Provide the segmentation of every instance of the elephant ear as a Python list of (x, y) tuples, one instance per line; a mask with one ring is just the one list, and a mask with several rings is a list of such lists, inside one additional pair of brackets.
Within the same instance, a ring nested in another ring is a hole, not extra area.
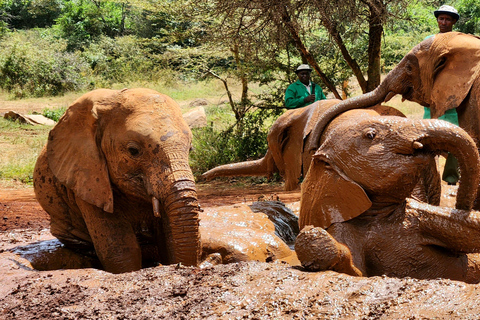
[(431, 94), (431, 106), (430, 104), (432, 118), (437, 118), (445, 113), (447, 110), (457, 108), (467, 96), (474, 82), (480, 75), (480, 41), (478, 37), (453, 32), (450, 34), (442, 37), (436, 36), (440, 40), (434, 41), (430, 50), (433, 50), (436, 59), (432, 66), (433, 70), (429, 70), (433, 76), (433, 84)]
[(316, 227), (321, 227), (325, 229), (334, 223), (347, 221), (358, 216), (370, 208), (372, 203), (365, 192), (362, 187), (347, 177), (337, 168), (332, 167), (331, 165), (315, 156), (312, 162), (306, 178), (302, 185), (302, 192), (300, 214), (299, 222), (300, 230), (307, 225), (312, 225)]
[(47, 145), (47, 155), (49, 167), (57, 179), (75, 194), (75, 196), (108, 212), (113, 212), (113, 196), (106, 163), (104, 156), (97, 143), (97, 115), (95, 106), (100, 98), (116, 93), (116, 91), (103, 89), (88, 93), (80, 98), (71, 105), (55, 127), (50, 132)]

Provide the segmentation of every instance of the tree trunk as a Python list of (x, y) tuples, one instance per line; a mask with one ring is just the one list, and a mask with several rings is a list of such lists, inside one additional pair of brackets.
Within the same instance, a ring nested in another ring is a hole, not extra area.
[(378, 3), (377, 7), (369, 6), (370, 10), (369, 25), (369, 35), (368, 58), (368, 67), (367, 74), (368, 78), (367, 83), (366, 92), (372, 91), (380, 84), (381, 80), (380, 66), (381, 50), (381, 39), (383, 34), (382, 15), (376, 11), (385, 11), (382, 5)]
[(328, 16), (325, 15), (325, 11), (321, 10), (322, 18), (322, 23), (334, 40), (339, 48), (344, 58), (348, 65), (352, 70), (361, 88), (363, 93), (367, 93), (367, 82), (364, 77), (360, 67), (355, 59), (351, 56), (346, 47), (340, 34), (336, 28), (335, 23), (330, 20)]

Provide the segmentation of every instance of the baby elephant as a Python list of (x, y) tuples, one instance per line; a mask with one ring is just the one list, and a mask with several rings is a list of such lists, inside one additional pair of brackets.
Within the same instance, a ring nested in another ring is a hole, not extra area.
[(94, 250), (105, 270), (115, 273), (137, 270), (152, 261), (198, 265), (201, 253), (197, 196), (194, 180), (188, 161), (192, 135), (178, 105), (169, 97), (151, 89), (135, 89), (115, 90), (99, 89), (85, 94), (74, 102), (50, 133), (45, 147), (38, 158), (34, 172), (34, 188), (38, 201), (51, 218), (51, 233), (68, 247), (82, 251)]
[[(366, 110), (351, 110), (334, 119), (324, 132), (325, 138), (315, 155), (303, 184), (299, 224), (301, 231), (295, 243), (295, 250), (303, 266), (310, 270), (332, 270), (358, 276), (369, 276), (384, 275), (396, 277), (412, 277), (422, 279), (445, 278), (473, 283), (480, 282), (480, 212), (471, 210), (476, 197), (479, 179), (479, 157), (475, 143), (464, 130), (441, 120), (414, 120), (396, 117), (369, 117)], [(408, 198), (418, 181), (420, 173), (435, 155), (444, 152), (451, 152), (459, 161), (462, 175), (457, 196), (456, 209), (447, 208), (431, 205)]]

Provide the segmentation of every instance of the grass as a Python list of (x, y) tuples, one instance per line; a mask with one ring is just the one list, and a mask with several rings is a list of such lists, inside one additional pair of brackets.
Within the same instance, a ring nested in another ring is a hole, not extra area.
[(32, 184), (33, 172), (36, 160), (40, 152), (47, 140), (48, 133), (51, 127), (47, 126), (33, 126), (10, 121), (0, 118), (0, 150), (3, 150), (0, 154), (0, 180), (5, 184), (20, 182), (26, 184)]

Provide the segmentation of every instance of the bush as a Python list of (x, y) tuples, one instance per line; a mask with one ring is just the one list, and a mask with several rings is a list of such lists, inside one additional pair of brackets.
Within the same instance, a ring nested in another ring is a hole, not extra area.
[(41, 34), (39, 31), (30, 31), (28, 32), (19, 32), (4, 42), (6, 44), (0, 50), (0, 87), (13, 94), (15, 97), (20, 98), (31, 96), (35, 97), (60, 95), (68, 91), (82, 90), (86, 87), (87, 81), (85, 76), (88, 70), (88, 65), (80, 59), (78, 55), (71, 53), (63, 52), (64, 46), (61, 42), (54, 43), (52, 39), (48, 39), (48, 35)]
[(102, 87), (106, 86), (110, 86), (115, 83), (129, 83), (133, 82), (159, 80), (155, 77), (158, 71), (149, 57), (149, 51), (143, 48), (140, 41), (135, 36), (126, 36), (113, 39), (102, 36), (88, 47), (81, 55), (84, 60), (89, 64), (93, 74)]
[(195, 176), (198, 176), (210, 169), (219, 165), (250, 160), (258, 159), (265, 155), (267, 148), (267, 137), (270, 125), (282, 110), (280, 109), (262, 109), (248, 113), (242, 121), (235, 127), (220, 131), (216, 131), (211, 127), (199, 128), (193, 130), (193, 150), (190, 156), (190, 165)]
[(65, 112), (67, 108), (65, 107), (59, 107), (61, 108), (54, 109), (44, 108), (46, 109), (42, 110), (42, 115), (55, 121), (58, 122), (60, 118)]

